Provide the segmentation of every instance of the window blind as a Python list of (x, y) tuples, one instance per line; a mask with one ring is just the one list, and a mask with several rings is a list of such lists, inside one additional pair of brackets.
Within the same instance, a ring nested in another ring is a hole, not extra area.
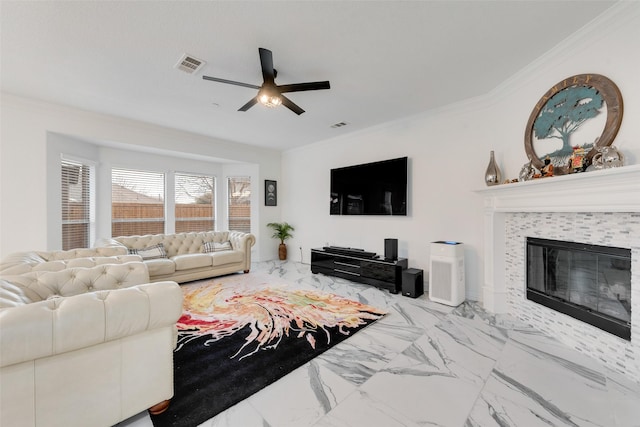
[(112, 173), (112, 237), (164, 233), (165, 229), (165, 178), (163, 173), (113, 168)]
[(215, 178), (211, 176), (192, 175), (175, 173), (175, 232), (186, 232), (209, 231), (215, 230)]
[(251, 178), (246, 177), (228, 177), (228, 208), (229, 230), (241, 231), (249, 233), (251, 230)]
[(91, 202), (92, 204), (91, 183), (93, 171), (93, 166), (79, 162), (61, 159), (61, 182), (62, 248), (64, 250), (89, 247), (90, 243), (91, 223)]

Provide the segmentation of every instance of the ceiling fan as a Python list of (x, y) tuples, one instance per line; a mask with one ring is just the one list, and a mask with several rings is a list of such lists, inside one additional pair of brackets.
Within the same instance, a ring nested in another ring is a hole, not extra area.
[(265, 106), (272, 107), (283, 105), (299, 115), (305, 111), (288, 98), (282, 94), (286, 93), (315, 90), (330, 89), (330, 81), (325, 81), (278, 85), (274, 82), (278, 71), (274, 69), (272, 53), (269, 49), (259, 48), (259, 53), (263, 78), (263, 83), (261, 86), (208, 76), (203, 76), (203, 79), (251, 88), (258, 89), (258, 94), (239, 109), (238, 111), (246, 111), (259, 102)]

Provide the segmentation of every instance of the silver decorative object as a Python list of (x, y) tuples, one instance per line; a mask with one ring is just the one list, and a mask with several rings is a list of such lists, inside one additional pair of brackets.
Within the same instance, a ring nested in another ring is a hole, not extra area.
[(614, 146), (606, 146), (598, 148), (596, 154), (593, 156), (592, 161), (593, 168), (597, 170), (601, 169), (605, 169), (623, 166), (624, 158), (623, 154)]
[(486, 185), (491, 186), (500, 184), (502, 179), (500, 170), (495, 161), (494, 152), (493, 149), (490, 153), (490, 160), (486, 170), (485, 177), (485, 181)]
[(532, 165), (531, 159), (528, 163), (524, 164), (520, 171), (518, 180), (521, 182), (530, 180), (534, 177), (536, 170)]

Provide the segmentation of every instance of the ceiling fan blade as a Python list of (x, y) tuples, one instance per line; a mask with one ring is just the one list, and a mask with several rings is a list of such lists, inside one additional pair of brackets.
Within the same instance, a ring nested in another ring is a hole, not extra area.
[(258, 102), (257, 96), (256, 96), (249, 101), (239, 109), (237, 110), (245, 112), (246, 111), (253, 106)]
[(240, 86), (256, 89), (260, 89), (260, 86), (255, 85), (251, 84), (245, 83), (229, 80), (213, 77), (207, 76), (203, 76), (203, 79), (213, 81)]
[(282, 102), (282, 106), (283, 105), (298, 115), (299, 115), (305, 112), (305, 111), (289, 99), (283, 95), (281, 95)]
[(272, 53), (269, 49), (259, 48), (259, 53), (264, 83), (269, 83), (274, 84), (275, 74), (273, 63)]
[(276, 86), (279, 92), (282, 93), (295, 92), (315, 90), (330, 89), (330, 81), (322, 81), (320, 82), (311, 82), (305, 83), (289, 84)]

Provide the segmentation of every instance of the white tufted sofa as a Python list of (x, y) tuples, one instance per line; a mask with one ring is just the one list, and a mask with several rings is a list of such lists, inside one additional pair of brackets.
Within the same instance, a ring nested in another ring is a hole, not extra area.
[(17, 252), (9, 255), (0, 261), (0, 274), (5, 275), (18, 275), (30, 272), (41, 271), (58, 271), (72, 267), (83, 267), (87, 268), (99, 265), (108, 264), (117, 264), (135, 261), (142, 261), (141, 257), (137, 255), (128, 255), (126, 248), (118, 247), (109, 247), (107, 248), (86, 248), (69, 250), (45, 251), (37, 251)]
[[(148, 268), (151, 281), (173, 280), (179, 283), (228, 274), (240, 271), (249, 272), (251, 265), (251, 249), (255, 242), (255, 238), (253, 234), (236, 231), (211, 231), (207, 232), (197, 232), (118, 237), (111, 239), (101, 239), (96, 244), (97, 249), (114, 249), (119, 248), (120, 253), (128, 253), (132, 250), (140, 250), (161, 244), (166, 252), (166, 258), (147, 259), (143, 260)], [(230, 249), (207, 253), (203, 252), (204, 243), (213, 243), (222, 244), (226, 242), (230, 243)]]
[(117, 264), (104, 264), (88, 268), (71, 267), (58, 271), (33, 271), (18, 275), (4, 275), (0, 277), (0, 426), (110, 426), (173, 397), (173, 350), (175, 346), (175, 324), (182, 312), (182, 292), (176, 282), (149, 283), (147, 267), (140, 261)]

